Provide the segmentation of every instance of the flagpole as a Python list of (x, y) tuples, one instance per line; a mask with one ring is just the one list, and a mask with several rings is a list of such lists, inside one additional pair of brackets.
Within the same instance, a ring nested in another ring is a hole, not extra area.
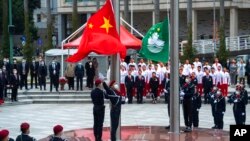
[[(120, 59), (119, 54), (114, 54), (116, 55), (111, 56), (111, 71), (110, 75), (111, 79), (109, 80), (115, 80), (117, 84), (120, 84)], [(112, 0), (112, 4), (114, 11), (116, 23), (116, 26), (118, 34), (120, 34), (120, 0)], [(117, 140), (121, 140), (121, 115), (120, 113), (119, 123), (116, 134), (116, 138)]]
[(170, 11), (171, 16), (171, 20), (170, 18), (171, 25), (170, 23), (171, 27), (170, 33), (171, 31), (170, 40), (171, 44), (170, 55), (171, 66), (170, 85), (171, 90), (170, 97), (170, 132), (175, 134), (179, 134), (180, 132), (180, 113), (179, 94), (179, 0), (171, 0), (171, 8), (170, 6), (171, 12)]

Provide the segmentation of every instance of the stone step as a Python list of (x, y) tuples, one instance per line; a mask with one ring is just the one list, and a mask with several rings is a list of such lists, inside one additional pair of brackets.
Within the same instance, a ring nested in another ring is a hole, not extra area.
[(67, 95), (66, 94), (62, 95), (58, 94), (60, 95), (51, 94), (53, 95), (45, 94), (43, 95), (22, 95), (18, 96), (18, 99), (21, 99), (19, 100), (24, 99), (80, 99), (83, 98), (81, 99), (89, 98), (90, 100), (90, 95), (71, 95), (73, 94)]

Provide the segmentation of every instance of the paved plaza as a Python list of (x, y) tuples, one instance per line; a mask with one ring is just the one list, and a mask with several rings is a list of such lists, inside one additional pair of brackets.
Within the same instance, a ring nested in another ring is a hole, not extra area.
[[(15, 137), (20, 134), (19, 127), (20, 123), (25, 121), (31, 123), (31, 135), (35, 137), (36, 139), (40, 139), (49, 135), (52, 134), (52, 129), (55, 124), (63, 124), (65, 131), (76, 129), (87, 128), (92, 128), (93, 123), (92, 108), (92, 104), (28, 104), (26, 105), (4, 106), (0, 107), (0, 129), (5, 128), (9, 129), (11, 133), (11, 137)], [(125, 104), (122, 108), (122, 125), (125, 126), (150, 125), (159, 126), (165, 126), (169, 124), (169, 119), (167, 113), (167, 104), (130, 104), (132, 105)], [(207, 128), (211, 128), (213, 125), (213, 120), (211, 114), (211, 106), (203, 104), (200, 110), (200, 127)], [(224, 129), (228, 131), (229, 129), (229, 125), (235, 123), (232, 111), (232, 105), (227, 104), (227, 108), (224, 119)], [(108, 127), (110, 126), (109, 105), (106, 105), (106, 112), (104, 126)], [(250, 107), (248, 104), (247, 109), (247, 119), (246, 124), (250, 124)], [(184, 126), (183, 118), (182, 113), (182, 107), (181, 109), (181, 126)]]

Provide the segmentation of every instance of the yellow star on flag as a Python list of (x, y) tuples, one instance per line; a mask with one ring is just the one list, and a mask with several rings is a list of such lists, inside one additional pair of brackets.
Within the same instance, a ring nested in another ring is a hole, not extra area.
[(106, 29), (106, 33), (109, 33), (109, 29), (113, 27), (109, 22), (110, 22), (109, 19), (108, 20), (105, 16), (104, 18), (103, 16), (104, 24), (99, 27), (101, 28), (105, 28)]
[(88, 27), (91, 29), (93, 28), (93, 24), (91, 23), (87, 25), (89, 26)]

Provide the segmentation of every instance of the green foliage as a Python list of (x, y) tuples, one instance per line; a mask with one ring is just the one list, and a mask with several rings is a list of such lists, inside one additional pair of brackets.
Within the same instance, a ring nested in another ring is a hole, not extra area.
[(3, 57), (9, 57), (9, 40), (8, 25), (8, 3), (6, 1), (2, 0), (2, 5), (1, 3), (2, 7), (2, 31), (3, 35), (2, 40), (1, 50), (1, 54), (4, 54), (0, 56)]
[(183, 56), (181, 57), (181, 61), (187, 60), (187, 59), (191, 61), (192, 60), (194, 60), (196, 52), (195, 48), (193, 48), (192, 43), (192, 23), (189, 23), (188, 26), (188, 30), (187, 35), (188, 33), (187, 38), (188, 36), (188, 42), (186, 46), (184, 47), (183, 52)]
[(218, 59), (222, 62), (220, 63), (225, 66), (226, 62), (228, 58), (229, 53), (227, 49), (226, 50), (225, 38), (224, 23), (224, 17), (221, 17), (221, 21), (222, 21), (219, 31), (220, 43), (219, 49), (216, 55), (217, 55)]
[(73, 1), (73, 3), (72, 9), (73, 7), (72, 11), (73, 9), (72, 16), (72, 32), (76, 31), (79, 27), (80, 23), (79, 25), (79, 17), (77, 9), (77, 0), (74, 2), (76, 2), (75, 6)]

